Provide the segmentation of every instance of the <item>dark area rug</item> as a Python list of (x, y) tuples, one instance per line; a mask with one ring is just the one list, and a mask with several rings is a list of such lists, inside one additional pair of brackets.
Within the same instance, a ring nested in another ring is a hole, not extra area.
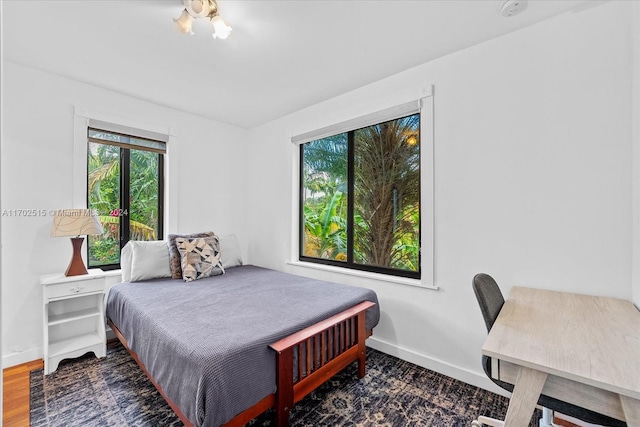
[[(472, 420), (479, 415), (504, 418), (508, 403), (508, 399), (368, 348), (367, 361), (367, 375), (361, 380), (357, 379), (355, 363), (346, 369), (294, 406), (290, 418), (292, 426), (432, 426), (436, 427), (469, 426)], [(126, 426), (172, 427), (183, 425), (125, 349), (119, 345), (108, 350), (106, 358), (100, 360), (91, 355), (61, 363), (57, 371), (45, 377), (42, 369), (31, 372), (31, 427), (81, 426), (85, 427)], [(271, 410), (249, 423), (254, 427), (275, 426), (275, 417)], [(536, 412), (530, 425), (535, 427), (540, 416)]]

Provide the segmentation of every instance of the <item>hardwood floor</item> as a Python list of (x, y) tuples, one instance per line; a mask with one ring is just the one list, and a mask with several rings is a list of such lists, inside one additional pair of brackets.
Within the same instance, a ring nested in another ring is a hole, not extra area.
[(29, 396), (30, 392), (29, 375), (30, 371), (36, 369), (43, 368), (43, 359), (38, 360), (8, 368), (3, 370), (3, 421), (2, 425), (6, 427), (28, 427), (30, 422), (29, 417)]

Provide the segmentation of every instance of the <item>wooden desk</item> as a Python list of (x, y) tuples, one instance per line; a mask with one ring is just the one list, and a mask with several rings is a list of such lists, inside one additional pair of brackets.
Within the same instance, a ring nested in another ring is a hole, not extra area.
[(482, 348), (482, 352), (493, 359), (492, 373), (496, 378), (515, 385), (505, 420), (505, 427), (522, 427), (528, 425), (539, 395), (544, 394), (626, 421), (629, 427), (640, 427), (640, 313), (629, 301), (616, 299), (518, 287), (513, 287)]

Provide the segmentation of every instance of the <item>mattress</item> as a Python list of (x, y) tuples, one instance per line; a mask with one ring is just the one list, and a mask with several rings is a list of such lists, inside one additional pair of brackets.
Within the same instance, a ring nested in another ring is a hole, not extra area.
[(378, 299), (374, 291), (364, 288), (342, 285), (289, 274), (254, 266), (241, 266), (228, 269), (226, 274), (186, 283), (176, 279), (161, 279), (131, 283), (125, 282), (112, 286), (107, 301), (107, 315), (126, 339), (128, 344), (166, 394), (196, 426), (220, 426), (276, 390), (275, 352), (269, 348), (269, 344), (364, 301), (377, 303), (366, 314), (367, 329), (372, 329), (379, 321)]

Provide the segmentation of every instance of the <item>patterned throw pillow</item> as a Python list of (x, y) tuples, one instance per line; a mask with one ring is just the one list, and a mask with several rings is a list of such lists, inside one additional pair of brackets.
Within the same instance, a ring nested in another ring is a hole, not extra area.
[(181, 256), (181, 261), (182, 277), (185, 282), (188, 282), (211, 276), (219, 275), (224, 273), (220, 260), (220, 250), (218, 238), (215, 236), (210, 237), (196, 238), (176, 238), (175, 241), (177, 248)]
[(208, 237), (215, 236), (215, 232), (209, 231), (211, 232), (204, 232), (189, 234), (169, 234), (168, 238), (167, 243), (169, 250), (171, 278), (176, 279), (181, 279), (183, 278), (181, 266), (181, 256), (177, 248), (176, 243), (176, 238), (191, 238)]

